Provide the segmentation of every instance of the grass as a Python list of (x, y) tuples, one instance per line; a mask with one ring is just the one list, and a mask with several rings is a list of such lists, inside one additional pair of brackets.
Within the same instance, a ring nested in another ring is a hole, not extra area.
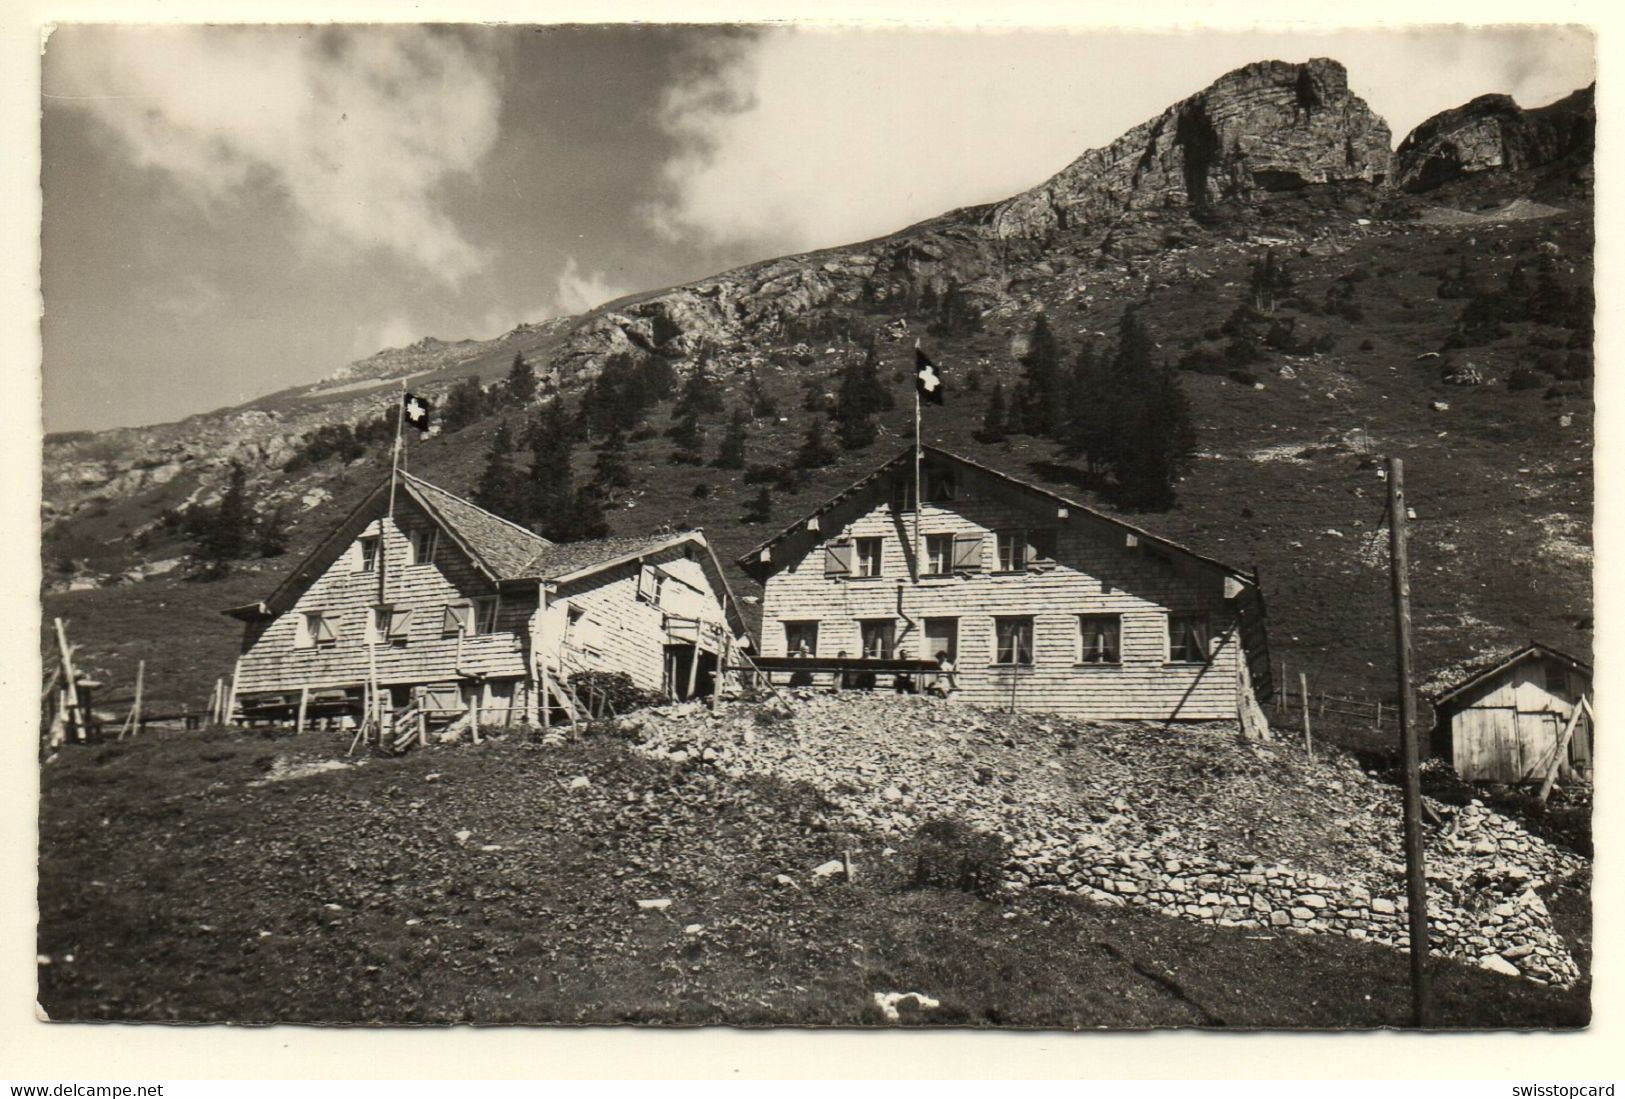
[[(141, 739), (63, 753), (43, 774), (40, 879), (40, 1002), (53, 1019), (368, 1023), (535, 1022), (854, 1026), (880, 1023), (874, 992), (925, 992), (943, 1007), (905, 1020), (926, 1025), (1075, 1028), (1196, 1026), (1337, 1028), (1403, 1025), (1408, 1015), (1405, 957), (1351, 940), (1212, 928), (1048, 894), (1006, 900), (914, 885), (918, 846), (846, 831), (813, 790), (766, 780), (727, 783), (705, 769), (637, 758), (612, 739), (544, 751), (512, 738), (473, 748), (442, 748), (258, 786), (275, 764), (320, 762), (343, 753), (336, 737), (157, 733)], [(1450, 1027), (1573, 1027), (1587, 1023), (1589, 988), (1553, 991), (1451, 963), (1436, 964), (1438, 1023)], [(856, 880), (815, 881), (810, 868), (850, 851)], [(1580, 931), (1579, 911), (1553, 900), (1562, 917)]]

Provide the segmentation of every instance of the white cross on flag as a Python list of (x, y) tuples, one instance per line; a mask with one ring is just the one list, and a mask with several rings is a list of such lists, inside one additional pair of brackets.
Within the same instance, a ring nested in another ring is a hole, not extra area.
[(942, 370), (933, 363), (920, 348), (916, 347), (916, 381), (918, 394), (924, 400), (943, 405), (943, 395), (945, 383)]
[(429, 433), (431, 428), (430, 419), (431, 403), (426, 399), (407, 393), (403, 396), (404, 417), (407, 423), (416, 428), (423, 433)]

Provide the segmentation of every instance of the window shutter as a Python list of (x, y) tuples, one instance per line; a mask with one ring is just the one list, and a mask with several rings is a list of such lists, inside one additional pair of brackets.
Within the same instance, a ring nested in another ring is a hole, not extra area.
[(295, 620), (294, 648), (308, 648), (314, 644), (314, 638), (312, 634), (310, 616), (305, 614), (299, 614)]
[(982, 568), (983, 536), (978, 533), (954, 534), (953, 555), (953, 570), (976, 570)]
[(473, 615), (473, 609), (471, 605), (465, 603), (447, 605), (444, 611), (442, 629), (442, 633), (446, 635), (465, 634), (469, 633)]
[(390, 641), (405, 641), (408, 636), (413, 610), (394, 610), (389, 617), (388, 636)]
[(315, 640), (319, 643), (335, 643), (337, 638), (334, 617), (323, 615), (315, 619), (314, 623), (315, 629)]
[(647, 602), (653, 602), (653, 576), (652, 569), (648, 566), (641, 566), (638, 578), (637, 598)]
[(825, 566), (824, 571), (826, 576), (847, 576), (851, 574), (852, 566), (853, 545), (849, 542), (841, 542), (827, 545), (825, 549)]

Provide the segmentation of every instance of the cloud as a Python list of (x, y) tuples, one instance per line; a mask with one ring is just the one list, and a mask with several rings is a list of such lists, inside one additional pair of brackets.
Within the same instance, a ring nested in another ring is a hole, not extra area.
[(629, 293), (628, 288), (610, 283), (602, 272), (583, 274), (576, 257), (570, 256), (556, 281), (553, 299), (544, 317), (567, 316), (584, 312)]
[(1427, 116), (1486, 92), (1505, 91), (1531, 107), (1595, 79), (1591, 39), (1584, 31), (1562, 27), (1479, 28), (1442, 26), (1392, 31), (1271, 33), (779, 28), (751, 37), (710, 41), (664, 98), (660, 122), (678, 148), (662, 167), (663, 194), (641, 211), (647, 223), (667, 241), (749, 248), (759, 255), (836, 245), (884, 234), (959, 206), (999, 200), (1042, 182), (1087, 149), (1105, 144), (1235, 67), (1261, 59), (1339, 58), (1349, 67), (1352, 86), (1391, 122), (1397, 140)]
[(427, 334), (421, 324), (403, 312), (394, 312), (368, 323), (356, 325), (350, 352), (353, 359), (361, 359), (385, 350), (405, 348)]
[(51, 98), (94, 115), (117, 135), (133, 163), (166, 172), (189, 195), (225, 216), (254, 216), (255, 206), (237, 202), (253, 190), (279, 197), (300, 214), (307, 242), (322, 249), (387, 250), (454, 286), (481, 267), (485, 257), (443, 210), (439, 191), (449, 179), (473, 171), (495, 144), (501, 103), (488, 69), (454, 33), (410, 27), (335, 29), (283, 27), (106, 27), (61, 28), (48, 43), (46, 92)]

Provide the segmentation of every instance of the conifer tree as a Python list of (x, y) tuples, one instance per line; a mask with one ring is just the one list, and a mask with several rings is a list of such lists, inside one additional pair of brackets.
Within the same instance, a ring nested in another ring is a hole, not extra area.
[(526, 524), (528, 511), (524, 483), (514, 464), (515, 443), (512, 432), (505, 420), (500, 422), (492, 438), (485, 465), (473, 496), (474, 503), (488, 511), (517, 523)]
[(673, 410), (673, 416), (679, 418), (692, 414), (696, 416), (718, 413), (724, 410), (724, 401), (720, 389), (711, 377), (704, 360), (695, 363)]
[(214, 578), (229, 573), (230, 562), (246, 557), (255, 535), (255, 516), (249, 504), (246, 488), (246, 470), (238, 460), (230, 463), (226, 487), (218, 503), (212, 506), (195, 507), (187, 514), (184, 528), (203, 573)]
[(487, 414), (489, 403), (478, 376), (472, 376), (453, 385), (447, 394), (441, 416), (442, 430), (446, 433), (454, 432), (475, 423)]
[(1188, 404), (1176, 374), (1165, 364), (1156, 364), (1140, 382), (1117, 458), (1117, 478), (1123, 505), (1146, 510), (1167, 508), (1174, 502), (1176, 481), (1190, 469), (1194, 455), (1196, 438)]
[(1069, 452), (1082, 456), (1088, 469), (1097, 472), (1110, 467), (1118, 434), (1118, 407), (1124, 390), (1109, 359), (1086, 344), (1079, 352), (1067, 377), (1065, 443)]
[(1254, 307), (1267, 314), (1273, 313), (1279, 301), (1292, 290), (1292, 278), (1285, 264), (1276, 260), (1274, 249), (1267, 249), (1262, 260), (1252, 261), (1249, 282), (1249, 294)]
[(522, 353), (516, 352), (505, 384), (507, 400), (514, 406), (522, 407), (530, 403), (537, 391), (537, 379), (533, 369), (525, 362)]
[(609, 529), (605, 514), (602, 496), (595, 485), (584, 485), (574, 494), (568, 521), (556, 537), (549, 534), (551, 541), (576, 541), (608, 537)]
[(864, 358), (858, 370), (855, 384), (857, 397), (866, 402), (871, 411), (878, 413), (893, 410), (896, 404), (894, 395), (881, 378), (881, 361), (878, 332), (870, 334)]
[(689, 409), (667, 432), (668, 437), (674, 442), (675, 447), (668, 459), (673, 464), (699, 465), (703, 463), (703, 446), (706, 432), (700, 424), (698, 412)]
[(1005, 441), (1007, 416), (1004, 389), (1002, 381), (996, 380), (990, 394), (989, 400), (977, 438), (984, 443), (997, 443)]
[(593, 484), (597, 486), (601, 495), (612, 499), (616, 490), (630, 487), (633, 478), (626, 460), (626, 438), (622, 431), (614, 429), (600, 441), (595, 460)]
[[(1062, 425), (1062, 351), (1044, 313), (1039, 313), (1034, 323), (1026, 353), (1021, 360), (1026, 369), (1015, 404), (1020, 407), (1021, 431), (1036, 435), (1055, 436)], [(1016, 426), (1007, 423), (1007, 431), (1016, 431)]]
[(799, 469), (813, 469), (825, 467), (834, 462), (835, 454), (826, 441), (823, 421), (820, 417), (810, 421), (797, 455), (796, 464)]
[(575, 436), (574, 426), (561, 398), (554, 398), (541, 408), (531, 424), (527, 439), (531, 455), (530, 469), (523, 491), (525, 498), (523, 522), (540, 531), (544, 537), (558, 541), (569, 540), (575, 492), (572, 453)]
[(745, 394), (751, 418), (766, 419), (776, 418), (778, 414), (777, 406), (763, 386), (759, 370), (752, 370), (745, 384)]
[(718, 468), (736, 470), (746, 468), (746, 447), (749, 418), (744, 407), (740, 406), (734, 409), (720, 444), (718, 454), (712, 464)]
[(755, 497), (748, 503), (746, 513), (742, 518), (742, 522), (753, 523), (765, 522), (771, 518), (773, 509), (773, 501), (768, 487), (763, 485)]

